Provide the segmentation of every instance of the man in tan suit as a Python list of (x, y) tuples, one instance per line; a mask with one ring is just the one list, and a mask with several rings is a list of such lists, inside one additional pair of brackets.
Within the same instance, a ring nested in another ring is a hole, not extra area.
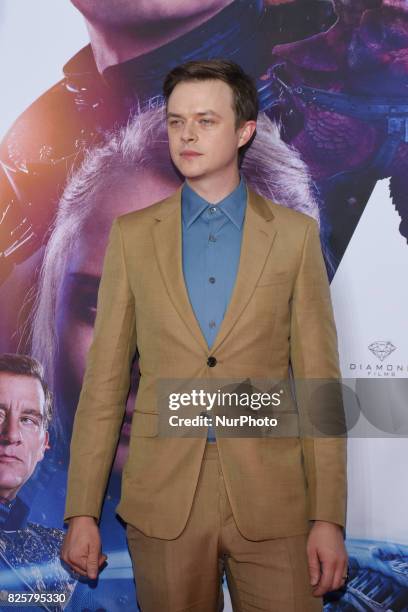
[[(94, 579), (104, 561), (97, 523), (124, 413), (132, 359), (138, 349), (141, 378), (134, 412), (128, 460), (123, 472), (122, 495), (117, 511), (125, 521), (142, 612), (212, 612), (221, 608), (220, 579), (225, 568), (234, 610), (245, 612), (257, 610), (284, 612), (321, 610), (323, 593), (343, 586), (347, 573), (347, 557), (343, 541), (346, 495), (345, 440), (340, 436), (216, 437), (160, 436), (157, 391), (160, 380), (185, 379), (195, 381), (235, 379), (287, 380), (290, 368), (295, 380), (339, 380), (336, 334), (328, 284), (315, 220), (265, 199), (246, 187), (239, 175), (239, 155), (254, 136), (258, 108), (256, 90), (250, 78), (231, 62), (216, 60), (186, 64), (173, 69), (164, 82), (171, 159), (187, 181), (173, 196), (146, 209), (117, 217), (112, 226), (98, 297), (97, 317), (73, 432), (65, 519), (70, 523), (61, 556), (76, 572)], [(205, 277), (210, 249), (224, 241), (228, 248), (225, 257), (218, 255), (219, 276)], [(341, 401), (326, 406), (335, 422), (342, 421)], [(311, 414), (300, 414), (296, 418), (300, 424)], [(222, 315), (211, 318), (211, 311)]]

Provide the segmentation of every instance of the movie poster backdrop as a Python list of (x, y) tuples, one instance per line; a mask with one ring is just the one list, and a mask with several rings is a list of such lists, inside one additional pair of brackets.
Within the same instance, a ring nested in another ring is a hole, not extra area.
[[(181, 18), (192, 25), (180, 33), (172, 32), (171, 20), (162, 7), (169, 2), (140, 3), (150, 15), (129, 15), (129, 31), (146, 18), (142, 39), (146, 50), (122, 59), (112, 58), (102, 70), (97, 36), (90, 46), (88, 30), (96, 0), (35, 0), (3, 0), (0, 10), (2, 106), (0, 157), (0, 353), (30, 354), (40, 361), (55, 398), (48, 448), (0, 524), (0, 610), (8, 592), (45, 595), (32, 610), (137, 610), (135, 584), (123, 524), (114, 512), (120, 496), (120, 473), (127, 455), (132, 411), (138, 383), (138, 368), (135, 360), (126, 414), (101, 519), (101, 533), (108, 564), (95, 582), (78, 579), (61, 566), (58, 553), (64, 532), (63, 517), (71, 431), (95, 317), (97, 291), (109, 229), (114, 217), (133, 209), (126, 192), (142, 209), (172, 192), (180, 184), (166, 156), (166, 147), (143, 143), (142, 155), (155, 153), (157, 162), (142, 176), (121, 186), (121, 198), (104, 197), (104, 166), (100, 151), (110, 160), (120, 159), (123, 130), (133, 120), (136, 131), (160, 135), (161, 82), (170, 67), (192, 58), (227, 57), (239, 63), (256, 79), (262, 110), (267, 120), (277, 124), (281, 137), (306, 165), (313, 183), (314, 206), (307, 212), (320, 219), (321, 235), (335, 312), (349, 432), (349, 488), (347, 542), (350, 561), (348, 587), (325, 598), (325, 611), (377, 610), (408, 611), (407, 449), (408, 345), (407, 323), (408, 203), (408, 5), (400, 0), (286, 0), (220, 2), (218, 11), (206, 18), (203, 3), (192, 0)], [(104, 20), (115, 22), (129, 3), (103, 0)], [(116, 27), (112, 45), (121, 45), (122, 28)], [(232, 610), (225, 585), (225, 610)], [(60, 598), (46, 598), (46, 593), (60, 594)], [(138, 167), (137, 153), (130, 162)]]

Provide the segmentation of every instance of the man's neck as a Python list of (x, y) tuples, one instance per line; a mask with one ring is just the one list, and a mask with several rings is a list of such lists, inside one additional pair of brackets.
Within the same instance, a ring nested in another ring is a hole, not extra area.
[(238, 168), (236, 170), (227, 175), (226, 173), (215, 177), (201, 177), (196, 179), (186, 178), (186, 183), (201, 197), (211, 204), (217, 204), (234, 191), (238, 186), (240, 182), (240, 176)]
[(127, 29), (113, 28), (103, 24), (87, 22), (87, 26), (94, 55), (98, 70), (101, 74), (107, 68), (151, 52), (176, 39), (206, 22), (234, 1), (226, 0), (223, 6), (208, 10), (188, 18), (159, 20), (154, 23), (133, 25)]

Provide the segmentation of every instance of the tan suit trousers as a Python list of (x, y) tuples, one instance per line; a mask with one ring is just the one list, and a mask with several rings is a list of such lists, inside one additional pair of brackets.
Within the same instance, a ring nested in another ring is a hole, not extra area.
[(256, 542), (245, 539), (238, 530), (231, 509), (225, 487), (216, 444), (208, 442), (206, 449), (191, 512), (186, 527), (179, 537), (173, 540), (167, 540), (149, 537), (131, 525), (127, 524), (127, 537), (134, 570), (139, 605), (142, 612), (216, 612), (223, 609), (222, 577), (225, 570), (234, 612), (321, 612), (323, 599), (313, 597), (309, 579), (306, 552), (307, 534)]

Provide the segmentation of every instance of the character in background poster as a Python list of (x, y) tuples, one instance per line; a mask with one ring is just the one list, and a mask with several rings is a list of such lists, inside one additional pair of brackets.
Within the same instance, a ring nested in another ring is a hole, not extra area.
[[(161, 82), (169, 68), (189, 59), (223, 57), (233, 59), (257, 79), (261, 89), (264, 84), (260, 79), (270, 65), (272, 47), (276, 44), (296, 40), (327, 29), (336, 20), (331, 0), (284, 0), (264, 2), (260, 0), (208, 0), (136, 2), (125, 0), (74, 0), (74, 4), (84, 15), (89, 29), (91, 44), (79, 52), (64, 68), (64, 78), (30, 106), (12, 126), (0, 147), (0, 283), (9, 277), (0, 290), (0, 307), (3, 315), (0, 321), (0, 350), (24, 350), (26, 339), (17, 332), (18, 322), (24, 323), (30, 309), (29, 303), (20, 310), (27, 288), (33, 283), (35, 267), (41, 263), (43, 252), (39, 247), (45, 243), (68, 172), (81, 162), (85, 150), (103, 141), (105, 131), (126, 123), (131, 112), (143, 105), (145, 100), (160, 93)], [(266, 103), (271, 104), (267, 94)]]
[(43, 376), (43, 369), (39, 362), (28, 356), (3, 353), (0, 357), (0, 581), (3, 598), (7, 592), (32, 593), (55, 593), (58, 597), (50, 600), (40, 609), (62, 610), (68, 602), (77, 581), (61, 566), (59, 552), (65, 533), (60, 529), (45, 526), (28, 520), (30, 510), (19, 494), (20, 490), (31, 477), (38, 463), (43, 460), (49, 438), (48, 429), (53, 415), (52, 396)]
[(408, 45), (408, 3), (394, 0), (334, 0), (339, 21), (328, 30), (308, 39), (275, 46), (272, 59), (274, 79), (281, 105), (285, 139), (298, 149), (305, 160), (320, 193), (322, 226), (334, 260), (334, 266), (329, 272), (332, 277), (337, 268), (377, 181), (386, 177), (391, 177), (390, 185), (392, 200), (401, 218), (400, 233), (408, 240), (408, 105), (407, 96), (408, 74), (407, 67)]
[(325, 612), (352, 612), (356, 610), (365, 610), (403, 612), (407, 611), (408, 597), (407, 581), (408, 561), (408, 546), (389, 542), (353, 539), (348, 541), (347, 546), (349, 554), (349, 578), (346, 591), (340, 599), (339, 593), (329, 598), (325, 607)]

